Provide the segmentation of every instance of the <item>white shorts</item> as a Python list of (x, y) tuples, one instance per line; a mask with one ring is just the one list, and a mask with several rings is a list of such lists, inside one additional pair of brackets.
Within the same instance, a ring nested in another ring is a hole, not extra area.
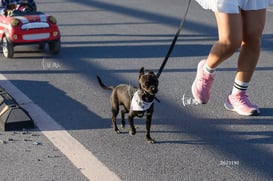
[(270, 4), (273, 4), (273, 0), (196, 0), (204, 9), (208, 9), (214, 11), (214, 12), (233, 13), (238, 14), (240, 11), (240, 9), (245, 10), (256, 10), (263, 9), (267, 8)]

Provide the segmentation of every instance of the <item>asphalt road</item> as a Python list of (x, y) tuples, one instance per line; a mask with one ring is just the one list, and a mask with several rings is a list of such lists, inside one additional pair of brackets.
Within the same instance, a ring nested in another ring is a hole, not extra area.
[[(211, 46), (218, 36), (213, 13), (203, 10), (193, 1), (184, 27), (169, 61), (161, 75), (158, 97), (161, 102), (155, 104), (155, 112), (152, 125), (151, 135), (158, 143), (149, 145), (145, 141), (145, 120), (136, 118), (137, 134), (129, 137), (128, 127), (118, 136), (112, 131), (109, 98), (110, 93), (99, 88), (96, 79), (96, 74), (100, 76), (106, 84), (113, 85), (126, 83), (137, 86), (138, 70), (143, 66), (147, 69), (158, 70), (176, 31), (180, 21), (186, 10), (187, 1), (172, 0), (168, 1), (162, 0), (84, 0), (80, 1), (64, 0), (37, 0), (38, 9), (56, 17), (62, 34), (62, 49), (60, 55), (51, 55), (46, 52), (38, 51), (35, 46), (16, 47), (14, 59), (6, 59), (0, 54), (0, 73), (41, 109), (121, 180), (127, 181), (206, 180), (273, 180), (273, 103), (272, 99), (273, 41), (273, 7), (269, 8), (267, 14), (267, 23), (264, 32), (262, 50), (259, 62), (248, 92), (253, 102), (260, 106), (262, 115), (255, 117), (243, 117), (225, 110), (223, 104), (227, 95), (232, 88), (238, 52), (218, 68), (210, 102), (206, 105), (197, 105), (192, 101), (191, 86), (199, 60), (206, 57)], [(6, 143), (0, 143), (0, 180), (88, 180), (79, 167), (63, 152), (61, 147), (56, 147), (47, 135), (47, 131), (39, 127), (26, 131), (0, 132), (0, 139)], [(58, 133), (58, 129), (49, 131)], [(1, 85), (7, 81), (0, 80)]]

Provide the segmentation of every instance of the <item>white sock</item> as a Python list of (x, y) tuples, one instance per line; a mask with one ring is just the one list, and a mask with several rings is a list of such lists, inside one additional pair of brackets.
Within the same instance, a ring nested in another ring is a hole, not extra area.
[(211, 75), (215, 74), (216, 70), (215, 68), (210, 68), (206, 63), (203, 68), (203, 70), (207, 73)]
[(233, 86), (232, 93), (230, 94), (235, 94), (241, 91), (247, 91), (247, 90), (249, 83), (247, 82), (242, 82), (236, 79), (235, 80)]

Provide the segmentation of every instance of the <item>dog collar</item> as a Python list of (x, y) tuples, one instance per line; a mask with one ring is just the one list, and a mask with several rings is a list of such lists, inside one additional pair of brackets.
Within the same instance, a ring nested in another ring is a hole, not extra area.
[(149, 109), (154, 102), (154, 100), (151, 102), (147, 102), (142, 100), (138, 94), (138, 90), (137, 92), (135, 92), (131, 102), (131, 106), (130, 109), (134, 111), (145, 111)]

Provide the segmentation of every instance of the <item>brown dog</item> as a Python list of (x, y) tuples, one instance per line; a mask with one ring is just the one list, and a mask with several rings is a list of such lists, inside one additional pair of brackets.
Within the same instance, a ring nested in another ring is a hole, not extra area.
[(125, 125), (125, 114), (128, 113), (128, 120), (130, 127), (129, 134), (134, 135), (136, 131), (134, 124), (134, 117), (143, 117), (146, 112), (146, 138), (149, 143), (153, 143), (156, 141), (151, 138), (150, 133), (151, 124), (152, 120), (152, 116), (154, 109), (154, 103), (155, 95), (158, 91), (158, 79), (156, 75), (151, 71), (144, 72), (144, 68), (142, 67), (139, 72), (139, 80), (138, 78), (139, 87), (135, 88), (131, 86), (126, 84), (122, 84), (115, 86), (107, 86), (103, 84), (101, 79), (97, 75), (98, 82), (102, 88), (108, 90), (112, 90), (112, 93), (110, 99), (112, 111), (112, 122), (115, 133), (121, 133), (117, 126), (116, 122), (116, 118), (119, 112), (119, 105), (123, 105), (124, 109), (121, 112), (121, 125), (123, 129)]

